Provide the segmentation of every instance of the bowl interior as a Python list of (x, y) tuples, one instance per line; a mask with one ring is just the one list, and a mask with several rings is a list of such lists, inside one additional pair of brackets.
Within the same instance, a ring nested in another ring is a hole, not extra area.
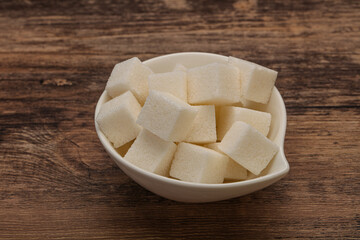
[[(220, 184), (221, 186), (228, 185), (241, 185), (247, 182), (260, 181), (286, 174), (289, 170), (289, 166), (284, 154), (283, 146), (286, 128), (286, 112), (284, 103), (280, 94), (276, 88), (274, 88), (271, 98), (268, 104), (264, 105), (260, 104), (250, 104), (249, 108), (269, 112), (272, 116), (272, 120), (268, 137), (279, 146), (280, 150), (265, 170), (258, 176), (250, 175), (249, 180), (237, 182), (233, 182), (224, 184)], [(180, 63), (181, 64), (188, 68), (199, 66), (214, 62), (227, 63), (227, 57), (221, 55), (206, 53), (191, 52), (187, 53), (178, 53), (166, 55), (150, 59), (143, 62), (156, 73), (167, 72), (172, 71), (176, 64)], [(164, 177), (155, 174), (149, 173), (129, 163), (121, 157), (121, 155), (114, 149), (112, 145), (99, 129), (99, 128), (95, 120), (96, 130), (100, 140), (108, 153), (109, 153), (119, 166), (123, 165), (149, 177), (157, 178), (167, 182), (176, 184), (193, 185), (209, 186), (214, 185), (219, 186), (219, 184), (201, 184), (182, 182), (178, 180)], [(102, 105), (110, 99), (105, 90), (96, 105), (95, 116), (97, 115)]]

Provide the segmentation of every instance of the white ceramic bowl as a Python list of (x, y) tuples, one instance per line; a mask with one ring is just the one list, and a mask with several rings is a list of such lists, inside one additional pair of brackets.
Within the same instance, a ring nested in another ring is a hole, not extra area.
[[(228, 199), (245, 195), (264, 188), (274, 183), (279, 180), (287, 174), (289, 170), (289, 165), (285, 157), (283, 147), (286, 128), (286, 109), (282, 98), (278, 90), (274, 88), (271, 99), (267, 105), (259, 106), (260, 110), (264, 110), (272, 114), (272, 121), (270, 131), (268, 137), (280, 147), (279, 151), (266, 169), (256, 178), (238, 182), (219, 184), (205, 184), (185, 182), (157, 175), (143, 170), (131, 164), (122, 158), (120, 154), (113, 148), (111, 144), (103, 134), (95, 121), (96, 131), (100, 140), (106, 151), (121, 169), (125, 173), (136, 182), (148, 190), (156, 194), (169, 199), (184, 202), (210, 202)], [(227, 62), (227, 57), (215, 54), (194, 52), (187, 52), (183, 53), (178, 53), (161, 56), (150, 59), (143, 62), (148, 66), (156, 73), (172, 71), (176, 63), (180, 63), (189, 68), (215, 62)], [(104, 91), (97, 104), (95, 112), (96, 117), (102, 104), (109, 100), (106, 91)]]

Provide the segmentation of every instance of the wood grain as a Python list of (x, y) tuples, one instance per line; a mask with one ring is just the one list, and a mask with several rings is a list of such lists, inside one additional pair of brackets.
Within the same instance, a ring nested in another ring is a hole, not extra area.
[[(360, 6), (360, 1), (185, 1), (104, 1), (92, 0), (70, 1), (25, 1), (1, 1), (0, 7), (0, 239), (263, 239), (288, 238), (360, 239)], [(285, 150), (291, 169), (289, 175), (277, 183), (263, 190), (243, 197), (221, 202), (202, 204), (183, 204), (161, 198), (143, 189), (127, 177), (106, 154), (96, 136), (93, 120), (94, 108), (114, 64), (130, 57), (137, 56), (144, 60), (163, 54), (186, 51), (202, 51), (237, 56), (280, 71), (276, 85), (287, 103), (288, 123)]]

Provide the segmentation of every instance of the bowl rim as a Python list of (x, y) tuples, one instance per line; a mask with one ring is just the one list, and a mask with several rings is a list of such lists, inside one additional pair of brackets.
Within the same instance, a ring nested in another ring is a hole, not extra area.
[[(281, 102), (280, 106), (281, 110), (284, 114), (281, 120), (284, 124), (280, 125), (279, 132), (281, 139), (279, 150), (278, 154), (282, 154), (281, 158), (284, 159), (285, 164), (285, 168), (277, 172), (258, 177), (257, 178), (240, 181), (225, 183), (214, 184), (204, 183), (197, 183), (182, 181), (174, 178), (170, 178), (146, 171), (139, 167), (130, 163), (123, 158), (115, 149), (110, 142), (101, 131), (96, 121), (96, 117), (105, 98), (108, 96), (106, 90), (104, 90), (97, 102), (95, 109), (94, 120), (96, 132), (99, 139), (108, 154), (112, 156), (114, 160), (128, 168), (132, 169), (142, 175), (144, 175), (149, 178), (154, 178), (159, 181), (164, 181), (170, 184), (181, 186), (190, 187), (207, 188), (229, 188), (242, 186), (264, 182), (271, 179), (275, 179), (282, 176), (286, 175), (290, 169), (289, 164), (285, 156), (284, 151), (284, 142), (286, 130), (287, 119), (287, 115), (284, 101), (278, 89), (274, 86), (272, 95), (274, 93), (280, 97)], [(158, 56), (142, 62), (145, 64), (154, 61), (160, 60), (167, 57), (183, 55), (205, 55), (217, 57), (227, 57), (222, 55), (212, 53), (198, 52), (181, 52), (179, 53), (174, 53)]]

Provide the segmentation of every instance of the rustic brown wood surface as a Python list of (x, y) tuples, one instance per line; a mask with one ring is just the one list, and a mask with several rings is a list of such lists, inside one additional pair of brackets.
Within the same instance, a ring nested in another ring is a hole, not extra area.
[[(103, 1), (97, 0), (55, 1), (17, 0), (0, 2), (0, 239), (263, 239), (286, 238), (360, 239), (360, 1), (184, 1)], [(268, 188), (246, 196), (226, 201), (203, 204), (185, 204), (163, 199), (143, 189), (126, 176), (105, 153), (95, 133), (93, 118), (95, 106), (114, 64), (136, 55), (143, 60), (164, 54), (185, 51), (201, 51), (241, 57), (277, 70), (279, 75), (276, 85), (284, 98), (288, 113), (288, 121), (285, 150), (291, 169), (288, 176)]]

